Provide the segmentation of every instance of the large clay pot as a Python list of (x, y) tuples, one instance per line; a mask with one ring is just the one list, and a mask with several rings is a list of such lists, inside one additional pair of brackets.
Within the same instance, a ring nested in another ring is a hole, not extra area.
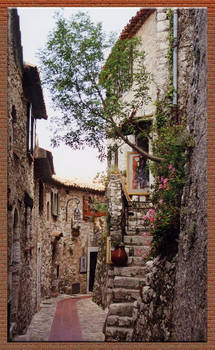
[(117, 246), (114, 251), (111, 252), (111, 259), (113, 264), (117, 266), (126, 266), (128, 258), (126, 251), (124, 246)]

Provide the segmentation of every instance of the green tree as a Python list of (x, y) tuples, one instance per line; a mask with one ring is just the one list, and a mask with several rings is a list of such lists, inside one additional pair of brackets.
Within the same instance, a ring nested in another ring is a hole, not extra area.
[[(52, 143), (55, 147), (62, 142), (70, 146), (74, 149), (79, 149), (87, 145), (98, 149), (101, 157), (105, 155), (105, 138), (111, 138), (117, 141), (121, 140), (146, 157), (152, 160), (161, 161), (161, 158), (149, 154), (135, 144), (131, 143), (126, 135), (136, 133), (135, 118), (136, 111), (150, 101), (149, 92), (149, 86), (152, 80), (151, 75), (147, 72), (144, 62), (145, 53), (139, 49), (140, 41), (136, 38), (115, 41), (115, 35), (107, 35), (103, 32), (101, 23), (95, 24), (85, 12), (79, 12), (67, 20), (59, 12), (56, 17), (56, 27), (49, 37), (45, 47), (39, 54), (41, 62), (42, 80), (50, 91), (56, 111), (61, 111), (61, 113), (52, 118), (53, 132)], [(125, 100), (128, 92), (132, 93), (132, 98)], [(113, 49), (106, 60), (107, 51)], [(139, 129), (140, 133), (145, 131)]]

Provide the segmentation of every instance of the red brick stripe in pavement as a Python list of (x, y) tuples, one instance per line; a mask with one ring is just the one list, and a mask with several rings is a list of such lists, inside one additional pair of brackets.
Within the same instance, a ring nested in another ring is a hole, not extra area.
[(83, 341), (80, 323), (77, 310), (77, 301), (83, 298), (88, 298), (91, 296), (82, 296), (84, 297), (71, 298), (59, 301), (57, 305), (55, 316), (52, 324), (48, 342), (49, 341)]

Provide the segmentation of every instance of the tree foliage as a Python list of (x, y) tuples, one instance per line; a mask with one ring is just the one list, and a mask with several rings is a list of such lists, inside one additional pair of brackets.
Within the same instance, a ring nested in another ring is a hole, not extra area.
[[(54, 146), (62, 142), (70, 146), (74, 149), (79, 149), (87, 145), (98, 149), (101, 157), (105, 155), (105, 141), (106, 137), (124, 141), (137, 151), (154, 160), (160, 160), (159, 157), (154, 157), (130, 142), (126, 135), (135, 133), (134, 117), (137, 110), (150, 101), (149, 92), (149, 86), (151, 82), (151, 75), (147, 71), (144, 64), (145, 53), (140, 50), (138, 38), (134, 38), (115, 41), (115, 35), (107, 35), (103, 32), (101, 23), (94, 24), (86, 13), (79, 12), (67, 20), (59, 12), (56, 17), (56, 26), (54, 30), (49, 36), (45, 47), (39, 54), (41, 62), (42, 80), (50, 91), (55, 108), (62, 112), (52, 118), (53, 132), (52, 142)], [(107, 52), (112, 46), (112, 50), (107, 60)], [(128, 92), (133, 97), (127, 98)]]

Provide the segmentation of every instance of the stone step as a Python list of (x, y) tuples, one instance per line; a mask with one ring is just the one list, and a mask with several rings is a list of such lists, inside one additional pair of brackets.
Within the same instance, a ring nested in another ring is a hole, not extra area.
[(137, 219), (143, 220), (144, 215), (146, 215), (148, 211), (148, 209), (146, 210), (136, 212), (134, 211), (130, 211), (128, 217), (127, 215), (128, 220), (132, 220)]
[(111, 341), (109, 342), (114, 341), (116, 342), (121, 341), (126, 341), (124, 342), (132, 341), (133, 328), (114, 327), (106, 327), (106, 333), (105, 340), (106, 342)]
[(113, 297), (113, 301), (116, 302), (133, 302), (138, 299), (140, 295), (139, 293), (139, 289), (126, 289), (126, 290), (122, 288), (114, 288), (113, 290), (112, 288)]
[(129, 256), (128, 259), (127, 265), (130, 266), (145, 266), (145, 260), (140, 257)]
[(139, 277), (143, 276), (145, 272), (145, 268), (141, 266), (131, 266), (127, 267), (114, 267), (114, 275), (116, 276), (133, 277)]
[(107, 317), (107, 326), (124, 327), (128, 327), (128, 328), (133, 326), (133, 319), (132, 317), (122, 316), (115, 315), (111, 315)]
[(144, 235), (141, 234), (137, 235), (131, 235), (133, 236), (128, 235), (124, 236), (124, 241), (125, 245), (147, 245), (147, 242), (151, 242), (152, 237), (150, 236), (152, 235), (147, 234), (143, 236)]
[(128, 256), (143, 257), (141, 256), (145, 254), (147, 255), (149, 251), (149, 246), (139, 246), (125, 245), (125, 248), (128, 255)]
[(114, 303), (110, 304), (108, 315), (108, 318), (111, 315), (125, 316), (132, 317), (133, 308), (133, 304), (132, 302), (128, 302), (126, 303)]
[(134, 277), (129, 277), (115, 276), (114, 280), (113, 281), (113, 287), (116, 288), (134, 289), (139, 289), (139, 283), (142, 279), (143, 278)]
[(149, 233), (149, 227), (142, 226), (138, 225), (139, 226), (129, 227), (131, 226), (127, 227), (126, 228), (125, 232), (126, 232), (125, 236), (134, 236), (143, 234), (143, 232), (145, 232)]

